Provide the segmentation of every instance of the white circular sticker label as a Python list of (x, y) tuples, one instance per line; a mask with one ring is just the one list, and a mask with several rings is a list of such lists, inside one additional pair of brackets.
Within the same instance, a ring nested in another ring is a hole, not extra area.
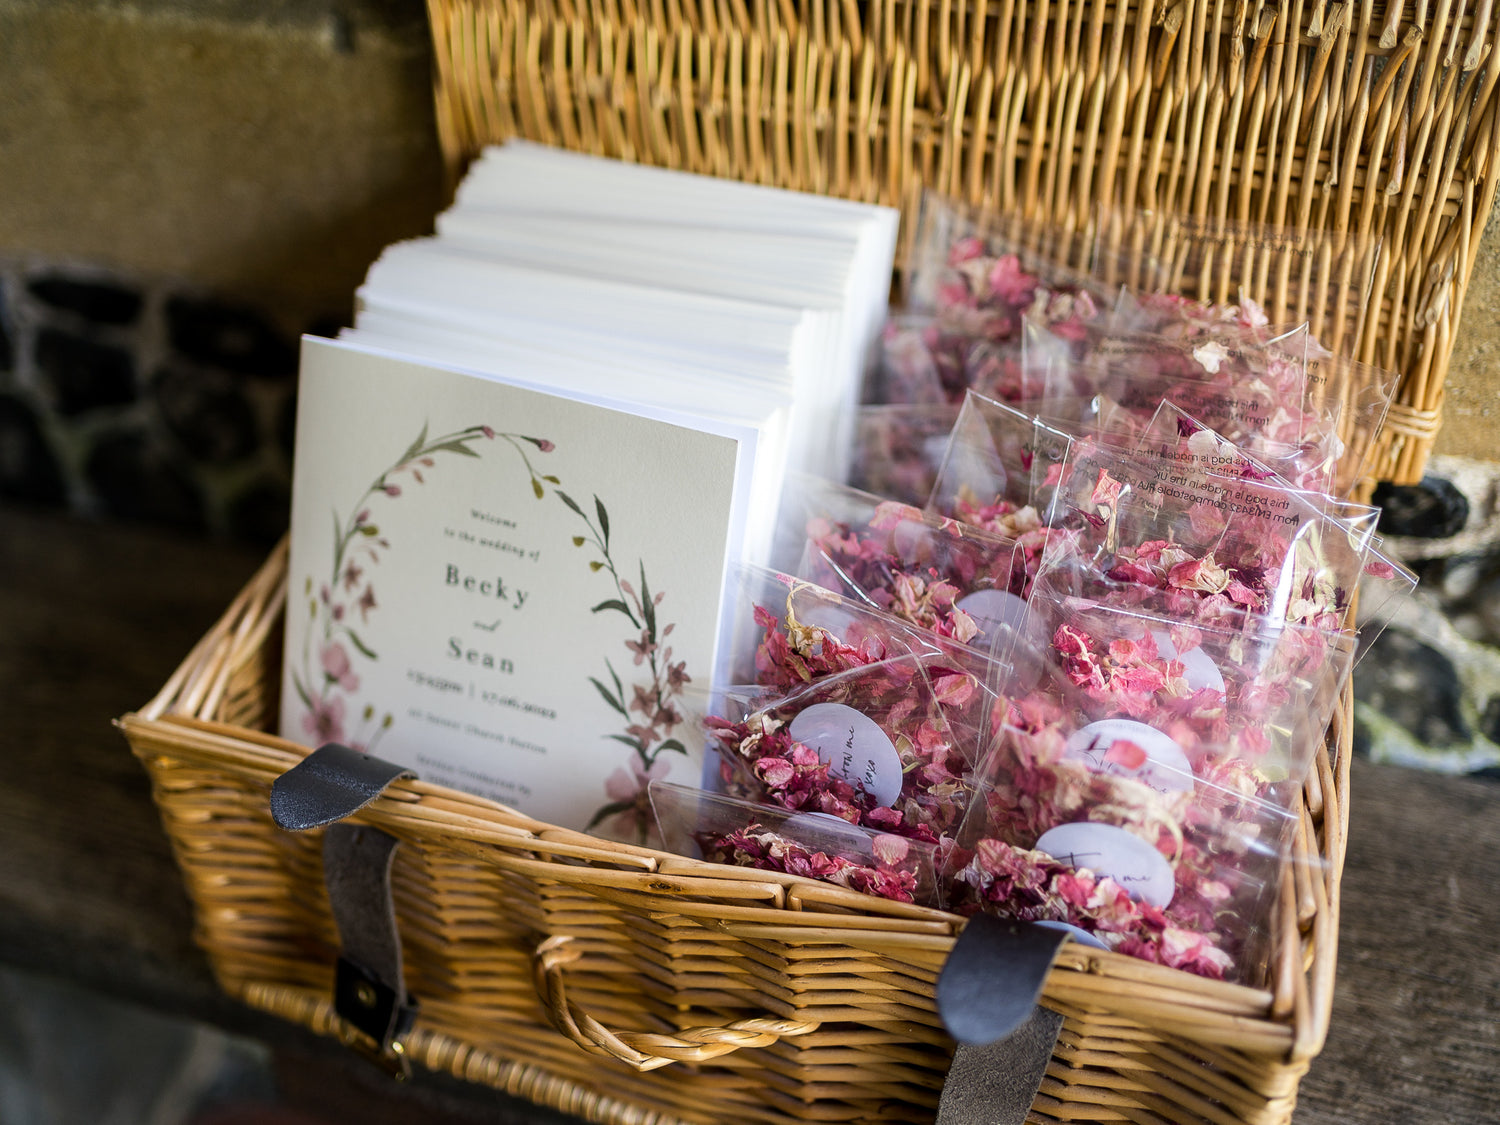
[(1110, 825), (1087, 822), (1060, 825), (1049, 830), (1038, 840), (1035, 848), (1070, 866), (1088, 869), (1098, 875), (1111, 877), (1133, 897), (1162, 908), (1170, 904), (1175, 891), (1173, 871), (1167, 861), (1154, 847), (1123, 829)]
[(1067, 933), (1071, 939), (1084, 945), (1108, 951), (1110, 947), (1096, 936), (1076, 926), (1064, 922), (1048, 920), (1040, 920), (1033, 923), (1038, 926)]
[(819, 812), (805, 812), (791, 816), (784, 822), (781, 831), (788, 839), (803, 847), (847, 857), (853, 855), (868, 857), (873, 856), (873, 846), (870, 835), (862, 829), (835, 815)]
[(794, 739), (815, 750), (822, 761), (828, 764), (830, 774), (848, 782), (881, 806), (889, 807), (900, 795), (903, 777), (899, 755), (887, 734), (868, 716), (844, 704), (822, 703), (807, 708), (793, 719), (788, 729)]
[(1026, 634), (1034, 643), (1035, 622), (1027, 617), (1027, 603), (1019, 597), (1003, 590), (985, 589), (968, 594), (956, 601), (955, 605), (971, 617), (979, 629), (979, 633), (973, 640), (983, 643), (992, 641), (997, 629), (1003, 627), (1018, 632), (1022, 631), (1023, 622), (1028, 626)]
[(1191, 792), (1195, 784), (1191, 766), (1184, 751), (1176, 741), (1164, 733), (1137, 721), (1117, 718), (1093, 722), (1075, 731), (1064, 745), (1064, 757), (1084, 761), (1095, 771), (1138, 780), (1161, 793)]
[(1156, 641), (1159, 654), (1163, 659), (1176, 659), (1183, 663), (1185, 680), (1189, 689), (1194, 691), (1210, 688), (1221, 693), (1225, 691), (1225, 683), (1222, 673), (1213, 660), (1198, 645), (1184, 652), (1178, 652), (1168, 631), (1163, 629), (1151, 629), (1151, 635)]

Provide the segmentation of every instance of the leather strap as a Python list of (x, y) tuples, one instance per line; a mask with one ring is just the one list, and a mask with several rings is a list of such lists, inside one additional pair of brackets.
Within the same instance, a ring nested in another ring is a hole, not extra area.
[(936, 1125), (1023, 1125), (1037, 1094), (1063, 1023), (1062, 1015), (1036, 1005), (1027, 1021), (1007, 1038), (984, 1046), (959, 1043), (943, 1088)]
[(969, 919), (939, 977), (936, 990), (937, 1009), (948, 1030), (958, 1043), (940, 1102), (937, 1125), (1022, 1125), (1043, 1079), (1063, 1023), (1062, 1016), (1038, 1005), (1045, 979), (1067, 934), (1057, 930), (982, 915)]
[(304, 831), (331, 824), (353, 814), (372, 802), (397, 778), (417, 776), (412, 771), (336, 743), (329, 743), (320, 747), (273, 782), (269, 806), (277, 826), (290, 831)]
[(334, 1003), (338, 1014), (373, 1040), (384, 1054), (410, 1028), (417, 1006), (405, 989), (402, 956), (391, 889), (391, 871), (399, 840), (371, 826), (332, 825), (325, 833), (323, 851), (325, 884), (343, 950), (336, 967)]
[(336, 1013), (376, 1044), (371, 1056), (392, 1072), (404, 1077), (408, 1067), (400, 1043), (416, 1016), (417, 1002), (405, 988), (401, 948), (391, 888), (391, 873), (400, 840), (372, 826), (335, 823), (373, 802), (396, 778), (415, 776), (410, 770), (337, 744), (326, 744), (274, 781), (270, 808), (278, 825), (294, 832), (327, 826), (323, 843), (324, 882), (342, 948), (335, 971), (334, 1000)]

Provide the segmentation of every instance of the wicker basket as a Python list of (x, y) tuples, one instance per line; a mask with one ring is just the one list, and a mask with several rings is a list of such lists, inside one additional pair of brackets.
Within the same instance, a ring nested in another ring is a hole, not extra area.
[[(1423, 0), (1416, 11), (1363, 3), (1128, 2), (865, 3), (860, 0), (574, 5), (563, 0), (429, 0), (436, 48), (438, 125), (454, 172), (483, 144), (516, 135), (622, 158), (895, 204), (911, 216), (923, 186), (1078, 228), (1103, 204), (1318, 230), (1381, 245), (1371, 306), (1349, 346), (1362, 359), (1405, 372), (1377, 475), (1409, 480), (1419, 473), (1436, 431), (1446, 368), (1480, 234), (1493, 201), (1500, 115), (1490, 6)], [(423, 1004), (404, 1048), (415, 1062), (604, 1123), (916, 1121), (933, 1116), (953, 1048), (934, 1010), (934, 982), (963, 921), (814, 883), (603, 843), (436, 785), (401, 781), (356, 817), (400, 839), (395, 892), (408, 982)], [(1066, 1021), (1031, 1117), (1036, 1121), (1288, 1123), (1299, 1079), (1324, 1041), (1332, 1000), (1352, 702), (1347, 692), (1305, 789), (1298, 852), (1278, 905), (1272, 977), (1262, 989), (1220, 983), (1070, 944), (1047, 978), (1043, 1001)], [(274, 736), (286, 554), (277, 552), (152, 703), (121, 722), (153, 788), (197, 912), (198, 936), (224, 989), (248, 1003), (357, 1044), (330, 1001), (338, 939), (323, 887), (318, 838), (277, 831), (267, 809), (271, 781), (308, 752)]]
[[(935, 979), (963, 922), (945, 913), (886, 902), (809, 880), (715, 865), (600, 840), (536, 822), (504, 807), (431, 784), (402, 781), (355, 818), (401, 840), (393, 882), (409, 987), (421, 1000), (420, 1016), (403, 1046), (413, 1062), (611, 1125), (684, 1122), (920, 1121), (933, 1117), (953, 1047), (934, 1010)], [(1031, 1120), (1288, 1123), (1299, 1079), (1324, 1040), (1332, 997), (1351, 723), (1347, 698), (1305, 791), (1298, 851), (1324, 860), (1320, 871), (1297, 863), (1279, 903), (1273, 978), (1264, 989), (1214, 982), (1116, 954), (1067, 945), (1047, 979), (1043, 1002), (1066, 1019)], [(285, 549), (276, 552), (153, 702), (121, 723), (144, 765), (196, 911), (197, 935), (224, 990), (246, 1003), (358, 1045), (330, 1003), (338, 939), (322, 883), (319, 835), (282, 833), (267, 812), (271, 783), (308, 751), (263, 732), (276, 715)]]
[(1382, 244), (1369, 317), (1350, 354), (1404, 376), (1372, 469), (1376, 479), (1416, 481), (1437, 435), (1448, 365), (1480, 239), (1496, 193), (1500, 122), (1492, 2), (1308, 0), (1254, 4), (1244, 0), (1062, 0), (1040, 5), (1007, 0), (684, 0), (576, 5), (569, 0), (428, 0), (437, 56), (436, 99), (440, 138), (454, 173), (483, 145), (515, 136), (629, 160), (899, 206), (910, 217), (925, 185), (997, 209), (1082, 227), (1097, 204), (1332, 232)]

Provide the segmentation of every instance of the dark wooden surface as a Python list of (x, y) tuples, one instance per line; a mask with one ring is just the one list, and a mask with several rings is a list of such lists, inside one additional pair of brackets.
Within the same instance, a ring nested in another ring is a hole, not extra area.
[[(0, 789), (0, 961), (289, 1045), (296, 1060), (284, 1077), (334, 1105), (330, 1117), (374, 1121), (523, 1121), (534, 1116), (507, 1100), (428, 1082), (396, 1099), (359, 1069), (345, 1070), (329, 1051), (222, 998), (191, 938), (191, 917), (142, 772), (109, 720), (147, 701), (259, 563), (260, 552), (134, 528), (91, 524), (0, 507), (0, 759), (7, 773)], [(1354, 763), (1350, 854), (1343, 881), (1339, 975), (1329, 1044), (1303, 1082), (1296, 1125), (1500, 1123), (1500, 784)]]

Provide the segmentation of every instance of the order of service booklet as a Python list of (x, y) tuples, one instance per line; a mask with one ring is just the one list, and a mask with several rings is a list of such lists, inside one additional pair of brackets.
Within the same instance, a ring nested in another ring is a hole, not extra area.
[(642, 841), (650, 816), (645, 787), (652, 778), (700, 781), (704, 742), (694, 720), (727, 646), (727, 561), (769, 562), (775, 551), (782, 486), (790, 472), (841, 477), (865, 356), (882, 323), (896, 237), (895, 210), (508, 142), (477, 159), (432, 235), (387, 246), (359, 286), (355, 321), (334, 341), (304, 341), (293, 496), (290, 591), (281, 732), (302, 743), (341, 742), (414, 768), (422, 778), (498, 800), (542, 821)]
[(636, 413), (332, 341), (309, 338), (303, 344), (293, 503), (282, 728), (286, 736), (311, 745), (336, 740), (415, 769), (422, 778), (490, 798), (551, 823), (635, 836), (639, 794), (654, 777), (697, 782), (702, 747), (688, 732), (691, 694), (707, 684), (713, 664), (720, 592), (734, 535), (737, 475), (745, 472), (745, 435), (674, 423), (667, 412)]

